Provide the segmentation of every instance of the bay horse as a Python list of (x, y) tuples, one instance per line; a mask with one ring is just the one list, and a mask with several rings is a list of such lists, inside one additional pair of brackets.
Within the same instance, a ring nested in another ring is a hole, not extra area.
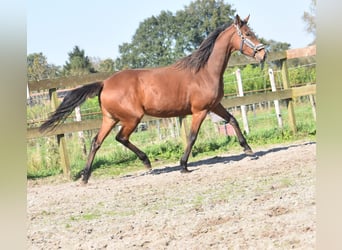
[(120, 71), (103, 81), (89, 84), (76, 88), (68, 93), (55, 111), (40, 127), (41, 132), (55, 128), (71, 114), (73, 110), (87, 99), (98, 95), (99, 103), (102, 113), (102, 123), (99, 131), (92, 141), (85, 167), (82, 171), (82, 182), (86, 185), (91, 174), (91, 167), (96, 153), (104, 140), (117, 123), (121, 122), (121, 127), (115, 139), (134, 152), (143, 163), (147, 169), (151, 170), (151, 164), (147, 155), (128, 140), (145, 114), (157, 117), (170, 117), (192, 115), (192, 119), (188, 142), (185, 151), (180, 160), (181, 173), (189, 172), (187, 165), (189, 155), (196, 140), (200, 127), (208, 112), (212, 112), (218, 115), (233, 126), (240, 144), (246, 154), (253, 155), (252, 151), (241, 131), (237, 120), (224, 108), (220, 102), (224, 94), (223, 87), (223, 75), (232, 52), (238, 51), (247, 56), (254, 58), (259, 62), (263, 62), (266, 57), (266, 51), (264, 45), (260, 43), (247, 24), (249, 16), (242, 20), (237, 14), (232, 23), (221, 26), (214, 31), (201, 43), (200, 47), (191, 54), (168, 66), (164, 67), (137, 69), (129, 69)]

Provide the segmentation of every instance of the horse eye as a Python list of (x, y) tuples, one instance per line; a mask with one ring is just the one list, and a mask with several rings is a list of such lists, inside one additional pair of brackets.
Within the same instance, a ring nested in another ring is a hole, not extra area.
[(245, 34), (246, 36), (250, 36), (252, 34), (250, 32), (246, 32)]

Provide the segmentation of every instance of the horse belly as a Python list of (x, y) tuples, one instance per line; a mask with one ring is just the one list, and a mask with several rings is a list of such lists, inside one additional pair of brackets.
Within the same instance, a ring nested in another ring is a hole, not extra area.
[(172, 109), (165, 109), (159, 108), (161, 109), (145, 109), (145, 114), (148, 115), (156, 117), (171, 117), (182, 116), (186, 115), (191, 114), (191, 110), (189, 109), (182, 109), (178, 110)]
[(145, 94), (145, 101), (143, 105), (146, 114), (151, 116), (162, 117), (169, 117), (185, 115), (190, 114), (191, 112), (190, 104), (188, 103), (187, 98), (181, 95), (172, 93), (171, 89), (170, 91), (164, 91), (159, 90), (151, 93), (147, 96)]

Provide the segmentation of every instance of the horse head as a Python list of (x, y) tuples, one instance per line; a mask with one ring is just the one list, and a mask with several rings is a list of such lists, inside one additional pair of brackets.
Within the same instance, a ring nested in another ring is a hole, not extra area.
[(236, 32), (237, 36), (235, 36), (234, 45), (235, 49), (240, 51), (243, 54), (250, 57), (255, 58), (258, 62), (263, 63), (266, 58), (266, 52), (265, 47), (257, 38), (253, 31), (247, 25), (250, 15), (249, 15), (243, 20), (240, 19), (239, 15), (236, 15), (234, 22), (234, 25), (236, 29)]

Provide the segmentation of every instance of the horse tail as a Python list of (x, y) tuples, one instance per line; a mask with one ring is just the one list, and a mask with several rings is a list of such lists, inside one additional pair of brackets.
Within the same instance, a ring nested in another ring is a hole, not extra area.
[(40, 126), (39, 131), (42, 132), (46, 131), (47, 129), (52, 130), (65, 120), (73, 111), (75, 108), (85, 102), (87, 98), (91, 98), (95, 96), (99, 95), (103, 87), (103, 82), (96, 82), (94, 83), (88, 84), (78, 88), (74, 89), (67, 93), (62, 102), (51, 116)]

